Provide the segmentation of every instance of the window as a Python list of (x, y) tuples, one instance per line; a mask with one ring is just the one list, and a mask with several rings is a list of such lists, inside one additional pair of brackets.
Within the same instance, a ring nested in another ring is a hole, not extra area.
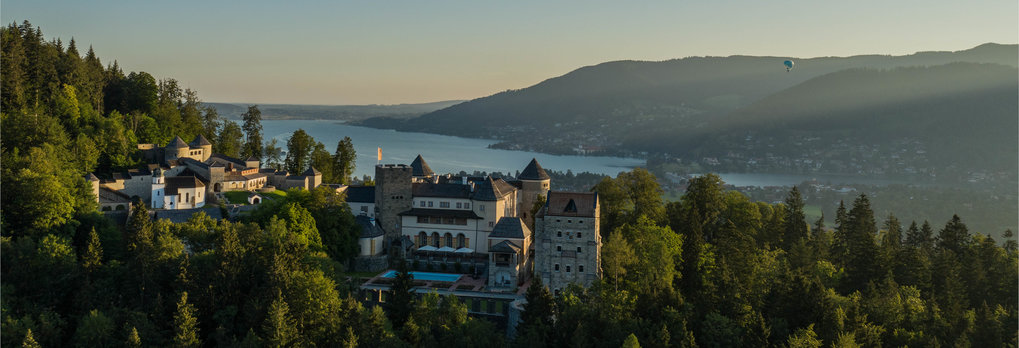
[(485, 205), (483, 204), (479, 206), (479, 210), (481, 211), (485, 211)]
[(488, 223), (489, 227), (494, 227), (494, 223), (495, 225), (494, 221), (491, 221)]
[(568, 274), (571, 270), (571, 266), (567, 265), (566, 267), (566, 271)]
[(465, 209), (469, 209), (471, 208), (470, 203), (464, 203), (464, 207)]
[(562, 237), (562, 233), (561, 231), (557, 231), (557, 237)]
[(559, 264), (555, 264), (554, 266), (554, 270), (557, 271), (561, 270), (560, 269), (560, 265)]
[(557, 223), (562, 221), (559, 219), (556, 220)]
[(446, 233), (445, 236), (445, 246), (450, 247), (454, 246), (453, 245), (453, 239), (452, 234), (448, 233)]
[(557, 251), (562, 251), (562, 247), (561, 245), (557, 245)]
[(581, 253), (582, 251), (582, 249), (579, 245), (577, 248), (577, 253)]
[(431, 245), (437, 248), (441, 245), (439, 245), (440, 238), (439, 234), (437, 232), (433, 232), (432, 234)]
[(572, 223), (572, 220), (571, 219), (566, 221), (569, 223)]
[(450, 203), (448, 202), (440, 202), (440, 208), (448, 208), (450, 207)]
[(421, 207), (425, 207), (426, 206), (426, 202), (425, 201), (421, 201), (420, 204)]
[(578, 265), (578, 272), (584, 272), (584, 266), (582, 265)]
[(428, 223), (428, 217), (422, 216), (418, 216), (417, 218), (417, 222), (420, 223)]
[(582, 224), (585, 222), (582, 220), (578, 220), (578, 223)]
[(454, 224), (454, 218), (450, 217), (447, 217), (443, 218), (443, 224)]
[(428, 207), (433, 207), (433, 201), (428, 201)]
[(416, 244), (420, 247), (424, 246), (428, 244), (428, 237), (426, 232), (422, 231), (421, 231), (418, 236), (418, 240)]
[(459, 209), (463, 208), (462, 207), (462, 203), (461, 202), (457, 202), (456, 204), (456, 208)]
[[(368, 207), (366, 206), (361, 206), (359, 211), (366, 212), (368, 211)], [(420, 218), (419, 219), (420, 221)]]
[(582, 236), (582, 232), (577, 232), (577, 238), (581, 238)]
[(465, 240), (465, 236), (462, 234), (458, 234), (457, 239), (457, 248), (462, 248), (466, 247)]

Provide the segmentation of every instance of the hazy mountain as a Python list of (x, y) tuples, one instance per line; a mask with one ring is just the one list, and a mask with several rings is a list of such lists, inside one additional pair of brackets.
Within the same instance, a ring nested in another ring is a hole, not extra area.
[[(937, 166), (997, 141), (1014, 154), (1016, 125), (1016, 67), (1019, 60), (1019, 45), (986, 44), (958, 52), (923, 52), (902, 56), (872, 55), (799, 59), (789, 73), (781, 63), (788, 57), (694, 57), (658, 62), (616, 61), (582, 68), (521, 90), (513, 90), (465, 102), (415, 118), (399, 120), (384, 117), (365, 120), (361, 124), (377, 127), (504, 140), (497, 147), (559, 153), (591, 153), (632, 155), (643, 152), (681, 158), (688, 162), (715, 163), (703, 157), (721, 157), (711, 170), (862, 173), (880, 175), (892, 173), (928, 175)], [(1015, 161), (1015, 156), (1005, 160), (998, 150), (975, 153), (952, 165), (979, 164), (981, 169), (999, 168)], [(825, 144), (796, 145), (791, 136), (824, 137)], [(796, 146), (809, 146), (829, 152), (804, 152), (792, 149)], [(835, 163), (818, 165), (811, 158), (832, 158)], [(745, 163), (750, 156), (760, 156), (755, 167)], [(885, 154), (880, 152), (908, 149), (913, 155), (903, 153)], [(846, 151), (827, 149), (834, 146), (855, 149)]]
[[(265, 119), (318, 119), (354, 121), (374, 117), (390, 117), (399, 119), (415, 117), (463, 102), (459, 100), (447, 101), (413, 104), (379, 105), (304, 105), (282, 104), (258, 104), (259, 108)], [(256, 104), (236, 103), (205, 103), (206, 105), (214, 107), (221, 116), (233, 119), (239, 119), (241, 114), (247, 111), (247, 106)]]
[[(742, 159), (784, 157), (790, 159), (810, 159), (813, 164), (834, 160), (846, 164), (854, 161), (867, 169), (882, 168), (878, 173), (904, 173), (905, 168), (939, 168), (950, 173), (953, 169), (959, 173), (1014, 171), (1019, 157), (1019, 98), (1018, 68), (996, 64), (954, 63), (940, 66), (897, 68), (888, 70), (866, 69), (851, 69), (820, 76), (765, 98), (698, 129), (682, 128), (646, 133), (630, 137), (625, 146), (648, 151), (664, 151), (682, 149), (695, 158), (728, 156), (737, 152)], [(850, 168), (828, 168), (836, 172), (856, 172)]]

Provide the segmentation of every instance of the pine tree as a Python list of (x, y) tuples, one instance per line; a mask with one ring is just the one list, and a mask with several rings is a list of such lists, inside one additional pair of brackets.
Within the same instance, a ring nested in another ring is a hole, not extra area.
[(846, 227), (848, 215), (843, 201), (840, 200), (839, 205), (836, 212), (834, 234), (830, 253), (832, 258), (836, 265), (843, 266), (845, 265), (847, 254), (847, 238)]
[(877, 231), (869, 201), (866, 196), (861, 194), (854, 202), (853, 207), (849, 213), (844, 228), (846, 236), (846, 277), (844, 287), (846, 293), (864, 289), (869, 281), (881, 273), (879, 269), (878, 251), (874, 239)]
[(103, 254), (103, 250), (97, 233), (93, 227), (89, 234), (89, 241), (81, 261), (84, 269), (90, 274), (96, 270), (101, 266)]
[(41, 346), (34, 338), (31, 329), (27, 329), (24, 339), (22, 343), (22, 348), (41, 348)]
[(344, 185), (349, 184), (349, 180), (353, 173), (356, 166), (356, 153), (353, 146), (352, 141), (349, 137), (345, 137), (338, 142), (336, 150), (333, 156), (333, 162), (334, 179), (339, 183)]
[(525, 296), (527, 302), (524, 306), (524, 311), (521, 315), (521, 320), (517, 325), (517, 336), (515, 342), (515, 346), (520, 347), (543, 347), (551, 345), (555, 312), (555, 301), (548, 289), (543, 285), (540, 277), (533, 277)]
[(186, 291), (181, 293), (181, 297), (177, 305), (177, 310), (174, 316), (174, 329), (173, 346), (178, 348), (191, 347), (200, 347), (196, 310), (193, 305), (188, 303), (188, 294)]
[(784, 230), (781, 237), (783, 248), (787, 251), (791, 250), (793, 245), (800, 241), (808, 239), (808, 227), (803, 209), (804, 203), (801, 195), (797, 187), (793, 186), (788, 195), (785, 201), (786, 214), (785, 219)]
[(131, 348), (140, 348), (142, 345), (142, 343), (136, 327), (132, 327), (126, 339), (125, 346)]
[(289, 313), (289, 307), (282, 297), (281, 292), (277, 291), (276, 297), (270, 305), (263, 328), (266, 343), (268, 347), (287, 347), (299, 345), (299, 332), (295, 321), (291, 317)]
[(390, 310), (389, 313), (391, 321), (396, 328), (402, 327), (407, 321), (414, 306), (413, 287), (413, 275), (409, 273), (406, 263), (402, 259), (398, 261), (396, 278), (395, 278), (391, 288)]
[(246, 141), (242, 148), (241, 155), (246, 158), (251, 157), (261, 160), (263, 157), (263, 136), (262, 134), (263, 128), (261, 124), (262, 115), (257, 105), (251, 105), (248, 109), (242, 116), (244, 123), (242, 128), (245, 134)]
[(939, 241), (938, 245), (940, 248), (949, 250), (961, 257), (971, 242), (971, 237), (965, 224), (962, 223), (958, 215), (953, 215), (953, 217), (939, 233)]

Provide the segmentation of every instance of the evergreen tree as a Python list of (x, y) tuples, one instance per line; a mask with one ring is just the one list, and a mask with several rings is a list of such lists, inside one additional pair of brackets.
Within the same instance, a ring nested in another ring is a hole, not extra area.
[(268, 347), (278, 348), (283, 347), (300, 346), (300, 340), (299, 331), (297, 325), (290, 316), (289, 311), (289, 307), (282, 297), (281, 292), (277, 291), (276, 297), (270, 305), (263, 327), (265, 342)]
[(27, 329), (24, 339), (22, 343), (22, 348), (41, 348), (41, 347), (34, 338), (31, 329)]
[(397, 273), (391, 288), (390, 311), (389, 309), (390, 320), (396, 328), (402, 327), (407, 321), (414, 304), (413, 285), (413, 275), (408, 272), (406, 262), (401, 259), (397, 263)]
[(333, 164), (332, 168), (334, 172), (333, 176), (336, 182), (344, 185), (349, 184), (349, 180), (353, 173), (356, 166), (356, 153), (353, 146), (352, 141), (349, 137), (345, 137), (338, 142), (336, 150), (333, 156)]
[(142, 343), (136, 327), (132, 327), (129, 333), (125, 342), (125, 346), (131, 348), (138, 348), (142, 347)]
[(553, 328), (555, 313), (555, 301), (548, 289), (543, 285), (540, 277), (533, 277), (525, 296), (527, 302), (524, 306), (524, 311), (521, 315), (521, 319), (517, 326), (517, 334), (515, 346), (520, 347), (546, 347), (552, 345)]
[(800, 241), (808, 239), (808, 227), (803, 209), (804, 203), (801, 195), (797, 187), (793, 186), (788, 195), (785, 201), (786, 212), (782, 237), (783, 249), (787, 250), (791, 250), (793, 245)]
[(637, 338), (632, 332), (629, 336), (627, 336), (625, 340), (621, 346), (623, 348), (640, 348), (640, 345)]
[(85, 252), (82, 257), (82, 265), (87, 272), (90, 273), (94, 272), (102, 263), (103, 252), (102, 247), (94, 227), (91, 228), (89, 235), (89, 240)]
[(257, 105), (251, 105), (248, 109), (242, 116), (244, 123), (242, 128), (245, 134), (245, 142), (242, 148), (241, 155), (246, 158), (251, 157), (262, 160), (263, 156), (263, 140), (261, 120), (262, 116), (260, 111)]
[(264, 154), (266, 163), (265, 167), (274, 168), (272, 169), (281, 170), (282, 168), (281, 162), (282, 160), (282, 148), (280, 148), (277, 139), (272, 138), (265, 144), (264, 148), (265, 152)]
[(242, 148), (241, 140), (244, 135), (240, 126), (235, 122), (228, 120), (224, 120), (223, 125), (213, 145), (214, 147), (213, 151), (227, 156), (234, 157), (240, 156)]
[(949, 250), (961, 257), (971, 242), (971, 237), (965, 224), (962, 223), (958, 215), (953, 215), (953, 217), (939, 233), (939, 240), (938, 247)]
[(854, 202), (853, 206), (844, 225), (846, 237), (846, 277), (844, 287), (847, 293), (856, 290), (863, 290), (869, 281), (880, 274), (879, 266), (878, 251), (874, 240), (877, 230), (868, 198), (861, 194)]
[(295, 131), (287, 142), (287, 154), (285, 160), (284, 168), (290, 173), (298, 175), (308, 169), (311, 162), (311, 156), (316, 144), (313, 138), (302, 129), (299, 129)]
[(192, 304), (188, 303), (188, 294), (185, 290), (181, 295), (180, 299), (177, 304), (177, 310), (174, 316), (174, 329), (173, 346), (181, 348), (186, 347), (197, 347), (201, 345), (199, 336), (196, 310)]

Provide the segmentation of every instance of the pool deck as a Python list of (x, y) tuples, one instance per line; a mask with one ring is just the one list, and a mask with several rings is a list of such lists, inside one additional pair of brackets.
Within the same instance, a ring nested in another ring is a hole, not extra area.
[[(519, 286), (516, 292), (511, 292), (512, 288), (501, 289), (503, 288), (485, 290), (487, 287), (487, 277), (481, 277), (475, 278), (472, 274), (459, 274), (460, 278), (448, 287), (436, 287), (437, 283), (448, 283), (450, 282), (418, 279), (414, 281), (423, 284), (414, 288), (427, 289), (439, 289), (447, 291), (450, 293), (479, 292), (492, 293), (501, 293), (509, 295), (521, 296), (525, 294), (530, 284), (530, 280)], [(367, 288), (384, 287), (388, 288), (390, 284), (384, 284), (381, 280), (390, 280), (395, 278), (383, 277), (392, 270), (386, 270), (373, 277), (362, 284), (362, 287)], [(506, 290), (504, 291), (489, 291), (491, 290)]]

